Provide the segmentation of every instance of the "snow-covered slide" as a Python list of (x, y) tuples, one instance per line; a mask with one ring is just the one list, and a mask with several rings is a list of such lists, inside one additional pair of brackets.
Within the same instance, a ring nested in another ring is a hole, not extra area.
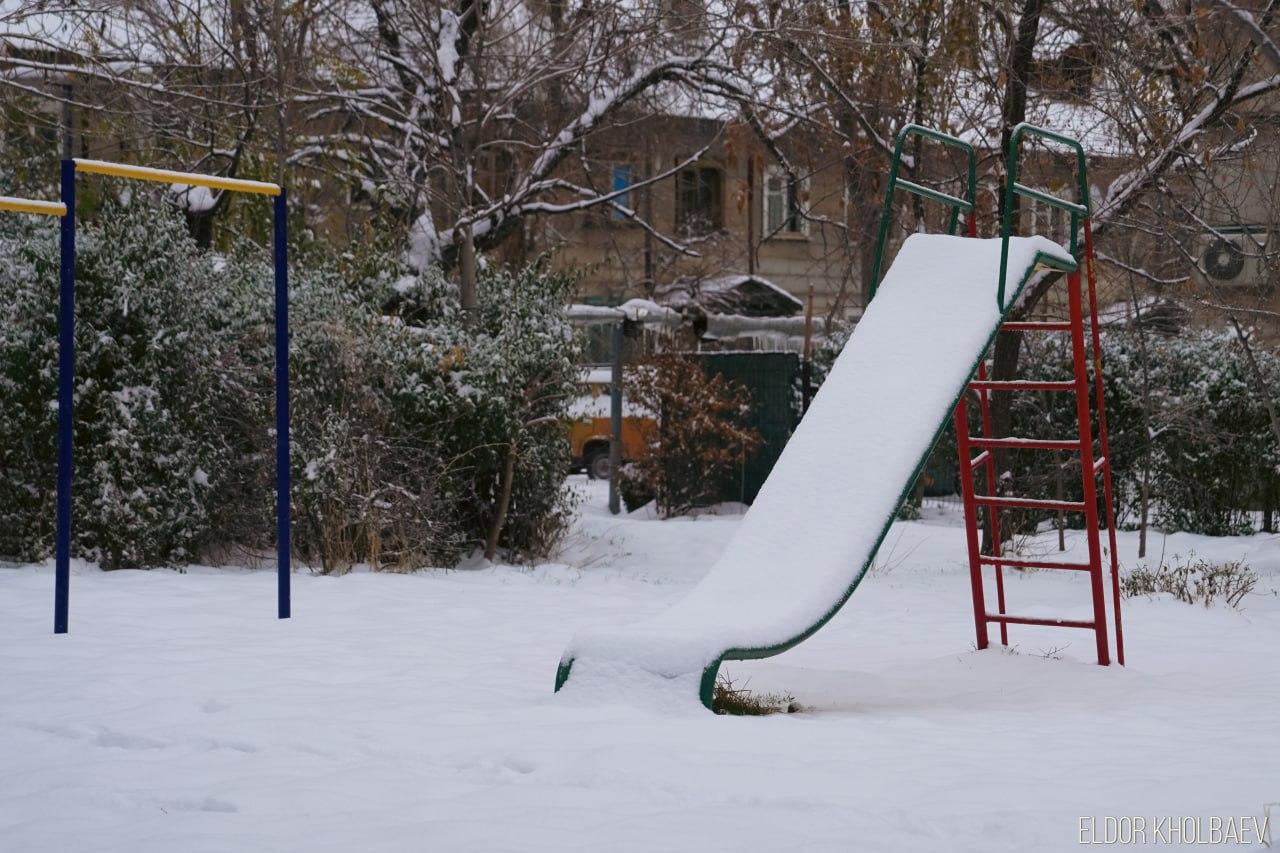
[[(688, 595), (665, 612), (632, 624), (582, 632), (573, 639), (561, 660), (556, 680), (557, 691), (571, 679), (611, 684), (620, 679), (672, 679), (688, 682), (709, 708), (719, 664), (724, 660), (768, 657), (783, 652), (812, 635), (835, 614), (859, 584), (979, 361), (995, 337), (1003, 315), (996, 301), (1002, 240), (919, 234), (908, 238), (726, 551)], [(1043, 237), (1009, 238), (1005, 305), (1012, 305), (1038, 264), (1073, 271), (1077, 263), (1066, 250)]]

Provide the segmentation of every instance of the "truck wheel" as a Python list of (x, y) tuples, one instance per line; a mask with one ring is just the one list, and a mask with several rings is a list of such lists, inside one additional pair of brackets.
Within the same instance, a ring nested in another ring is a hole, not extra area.
[(589, 478), (593, 479), (608, 480), (611, 476), (610, 452), (607, 446), (592, 452), (586, 462), (586, 468)]

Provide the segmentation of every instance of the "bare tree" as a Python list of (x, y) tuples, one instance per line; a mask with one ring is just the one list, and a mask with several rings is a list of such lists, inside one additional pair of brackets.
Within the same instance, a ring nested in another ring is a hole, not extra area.
[[(36, 127), (56, 123), (59, 104), (73, 115), (78, 154), (90, 155), (104, 151), (148, 163), (227, 175), (283, 179), (290, 132), (286, 94), (309, 49), (316, 0), (298, 0), (286, 11), (279, 0), (232, 0), (226, 4), (201, 0), (147, 0), (129, 4), (52, 1), (34, 6), (20, 6), (0, 19), (0, 91), (5, 108)], [(194, 237), (205, 246), (211, 243), (214, 219), (227, 211), (234, 193), (176, 195), (174, 201), (186, 212)], [(262, 138), (274, 135), (274, 159)]]
[(320, 162), (342, 170), (365, 191), (375, 209), (410, 228), (411, 257), (417, 264), (468, 265), (470, 253), (495, 249), (534, 218), (549, 217), (607, 205), (675, 251), (688, 251), (682, 243), (656, 230), (621, 198), (673, 174), (679, 167), (644, 177), (623, 192), (574, 178), (573, 163), (595, 137), (660, 110), (669, 100), (695, 100), (707, 81), (733, 73), (722, 61), (723, 28), (709, 12), (674, 13), (662, 3), (462, 0), (451, 2), (368, 1), (335, 4), (326, 19), (327, 55), (309, 90), (301, 93), (307, 124), (318, 132), (292, 155), (297, 162)]

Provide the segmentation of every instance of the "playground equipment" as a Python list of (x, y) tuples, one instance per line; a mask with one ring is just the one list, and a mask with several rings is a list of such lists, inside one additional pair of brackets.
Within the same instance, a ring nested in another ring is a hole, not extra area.
[[(1033, 382), (1014, 380), (989, 380), (982, 362), (968, 388), (977, 398), (983, 435), (970, 436), (966, 395), (957, 404), (955, 419), (978, 649), (989, 646), (988, 625), (999, 624), (1001, 643), (1007, 646), (1009, 624), (1082, 628), (1094, 631), (1098, 664), (1110, 663), (1096, 479), (1102, 477), (1104, 513), (1108, 537), (1116, 661), (1125, 664), (1110, 455), (1103, 383), (1090, 198), (1084, 149), (1077, 140), (1023, 123), (1014, 128), (1007, 157), (1002, 235), (1010, 234), (1014, 196), (1019, 195), (1070, 214), (1070, 251), (1073, 256), (1083, 255), (1088, 292), (1089, 340), (1086, 346), (1081, 272), (1078, 268), (1066, 276), (1069, 320), (1060, 322), (1033, 321), (1003, 322), (1001, 333), (1070, 333), (1074, 378), (1063, 381)], [(1003, 556), (999, 511), (1008, 508), (1038, 509), (1084, 514), (1088, 561), (1071, 563), (1039, 559), (1012, 558)], [(1089, 572), (1093, 614), (1092, 620), (1070, 620), (1008, 615), (1002, 573), (1005, 567)], [(998, 449), (1079, 453), (1082, 479), (1081, 501), (1031, 499), (999, 494), (994, 452)], [(994, 436), (990, 411), (992, 393), (1034, 391), (1074, 394), (1078, 433), (1075, 438), (1044, 439)], [(1038, 137), (1069, 148), (1075, 153), (1077, 202), (1069, 202), (1018, 182), (1018, 163), (1021, 144), (1025, 137)], [(986, 607), (983, 567), (993, 567), (998, 611), (990, 614)], [(1091, 423), (1089, 361), (1093, 366), (1092, 391), (1098, 422), (1099, 453), (1095, 458)], [(981, 554), (979, 506), (984, 507), (992, 554)], [(1005, 268), (1002, 262), (997, 301), (1005, 312)], [(981, 467), (986, 485), (981, 495), (976, 489), (975, 473)]]
[(58, 457), (55, 560), (55, 633), (67, 633), (69, 620), (70, 546), (72, 521), (73, 419), (75, 364), (75, 205), (77, 172), (146, 181), (270, 196), (274, 197), (275, 337), (277, 504), (277, 616), (282, 619), (290, 616), (290, 555), (291, 551), (290, 500), (291, 489), (289, 431), (287, 193), (278, 184), (158, 169), (87, 159), (64, 159), (61, 164), (61, 203), (0, 197), (0, 210), (58, 216), (61, 220), (59, 323)]
[(64, 215), (66, 210), (64, 205), (58, 202), (53, 202), (4, 196), (0, 196), (0, 211), (60, 217)]
[[(688, 596), (663, 613), (633, 624), (580, 633), (563, 654), (556, 676), (557, 691), (570, 680), (612, 680), (651, 676), (685, 683), (710, 708), (718, 668), (724, 660), (761, 658), (779, 654), (807, 639), (833, 617), (858, 586), (953, 412), (957, 417), (978, 645), (985, 648), (988, 623), (997, 622), (1005, 643), (1009, 623), (1093, 628), (1099, 639), (1099, 664), (1108, 663), (1096, 500), (1090, 487), (1099, 471), (1104, 475), (1109, 530), (1113, 530), (1104, 425), (1101, 457), (1092, 457), (1076, 230), (1084, 226), (1097, 389), (1102, 394), (1084, 150), (1064, 137), (1023, 124), (1013, 133), (1006, 202), (1018, 193), (1072, 213), (1071, 252), (1042, 237), (1011, 237), (1012, 218), (1006, 213), (998, 240), (975, 238), (976, 156), (970, 144), (914, 124), (899, 132), (890, 171), (872, 281), (878, 281), (895, 191), (904, 190), (951, 207), (947, 235), (914, 234), (905, 241), (837, 361), (724, 554)], [(1032, 563), (979, 552), (977, 507), (987, 507), (998, 538), (998, 508), (1025, 507), (1084, 512), (1088, 521), (1090, 563), (1050, 566), (1091, 571), (1095, 612), (1093, 621), (1027, 619), (1006, 614), (1001, 569)], [(1080, 450), (1086, 473), (1085, 500), (1078, 502), (1033, 501), (996, 495), (992, 450), (1011, 447)], [(996, 382), (986, 379), (984, 357), (1001, 331), (1071, 331), (1076, 379), (1064, 383)], [(1023, 390), (1076, 391), (1080, 437), (1039, 443), (990, 434), (989, 394)], [(1016, 182), (1020, 141), (1029, 134), (1076, 147), (1081, 201), (1069, 203)], [(917, 135), (965, 152), (968, 164), (963, 198), (898, 177), (904, 143)], [(1039, 273), (1068, 276), (1072, 322), (1049, 324), (1005, 323), (1005, 317), (1030, 280)], [(968, 437), (965, 393), (977, 391), (986, 430), (981, 438)], [(997, 567), (998, 613), (986, 612), (981, 566)], [(977, 495), (972, 478), (977, 467), (987, 473), (985, 494)], [(956, 236), (961, 214), (965, 214), (968, 237)]]

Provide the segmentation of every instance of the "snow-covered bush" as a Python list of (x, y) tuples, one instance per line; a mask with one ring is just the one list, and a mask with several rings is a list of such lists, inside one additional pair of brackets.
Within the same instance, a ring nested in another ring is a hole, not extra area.
[(1255, 344), (1252, 352), (1266, 378), (1260, 388), (1233, 331), (1204, 330), (1171, 337), (1146, 336), (1145, 351), (1133, 333), (1108, 335), (1106, 372), (1109, 403), (1123, 419), (1119, 435), (1126, 451), (1124, 496), (1131, 520), (1138, 504), (1143, 473), (1147, 467), (1152, 522), (1160, 528), (1221, 535), (1253, 532), (1253, 510), (1280, 505), (1280, 449), (1270, 428), (1265, 395), (1280, 406), (1280, 356)]
[(811, 368), (811, 384), (815, 393), (825, 380), (855, 329), (855, 323), (841, 319), (833, 318), (827, 322), (827, 333), (815, 336), (812, 343), (810, 362)]
[[(486, 271), (480, 279), (481, 306), (471, 323), (463, 320), (456, 287), (435, 273), (409, 277), (395, 255), (363, 247), (346, 254), (300, 253), (290, 271), (294, 543), (301, 557), (332, 571), (360, 562), (391, 566), (450, 565), (491, 539), (509, 555), (545, 553), (567, 525), (572, 495), (563, 485), (570, 453), (560, 418), (575, 389), (577, 341), (562, 312), (574, 282), (537, 264), (517, 273)], [(74, 553), (113, 567), (190, 563), (207, 546), (269, 547), (274, 539), (274, 336), (271, 269), (260, 246), (247, 245), (220, 257), (199, 251), (174, 211), (112, 205), (79, 229)], [(5, 218), (0, 240), (0, 554), (35, 560), (51, 550), (56, 473), (57, 233), (49, 224)]]
[[(1185, 331), (1172, 337), (1117, 328), (1103, 333), (1105, 391), (1117, 509), (1122, 524), (1136, 524), (1145, 481), (1150, 523), (1160, 528), (1218, 535), (1252, 532), (1256, 508), (1275, 505), (1280, 492), (1280, 451), (1270, 430), (1264, 392), (1280, 406), (1280, 357), (1262, 348), (1254, 349), (1260, 367), (1271, 379), (1260, 392), (1234, 333), (1216, 330)], [(1077, 434), (1072, 394), (1020, 394), (1014, 399), (1014, 435), (1068, 438)], [(1047, 453), (1009, 454), (1016, 492), (1049, 499), (1057, 496), (1057, 460)], [(1064, 341), (1027, 339), (1022, 374), (1031, 379), (1070, 379), (1072, 374), (1069, 345)], [(1062, 476), (1065, 498), (1079, 500), (1081, 480), (1077, 463)], [(1067, 523), (1080, 524), (1078, 515)]]
[(635, 405), (654, 413), (656, 425), (642, 454), (621, 470), (622, 492), (630, 508), (652, 495), (662, 516), (680, 515), (713, 502), (724, 490), (724, 484), (739, 473), (744, 460), (761, 444), (761, 436), (748, 423), (750, 397), (745, 387), (705, 370), (695, 358), (679, 353), (665, 353), (653, 356), (641, 367), (628, 373), (624, 394)]
[[(211, 258), (194, 253), (180, 221), (164, 213), (143, 208), (111, 211), (78, 232), (74, 500), (73, 552), (98, 560), (106, 567), (143, 566), (190, 559), (213, 532), (212, 500), (229, 466), (228, 447), (216, 418), (235, 382), (225, 371), (226, 319), (216, 294), (224, 286)], [(9, 218), (0, 239), (0, 406), (0, 553), (27, 558), (41, 557), (51, 549), (56, 475), (58, 248), (56, 228)]]
[[(328, 570), (340, 570), (357, 561), (386, 565), (452, 564), (487, 540), (499, 524), (498, 544), (511, 556), (546, 553), (568, 524), (572, 493), (563, 486), (570, 452), (560, 419), (575, 390), (577, 341), (562, 312), (574, 282), (535, 264), (519, 273), (487, 270), (480, 279), (478, 315), (464, 323), (456, 286), (435, 272), (410, 277), (392, 257), (343, 257), (307, 268), (296, 291), (293, 334), (296, 546)], [(506, 513), (499, 511), (508, 454), (514, 454)], [(380, 307), (395, 302), (395, 314), (385, 315)]]

